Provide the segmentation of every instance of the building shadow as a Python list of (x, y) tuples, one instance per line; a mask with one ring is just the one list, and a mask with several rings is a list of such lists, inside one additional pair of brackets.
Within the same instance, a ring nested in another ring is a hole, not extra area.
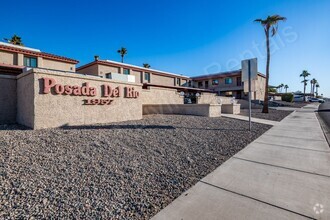
[(22, 125), (16, 124), (1, 124), (0, 127), (0, 131), (3, 130), (33, 130), (30, 128)]

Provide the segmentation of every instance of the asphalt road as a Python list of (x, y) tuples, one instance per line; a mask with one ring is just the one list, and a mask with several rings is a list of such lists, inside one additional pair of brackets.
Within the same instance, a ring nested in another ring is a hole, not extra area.
[(329, 142), (330, 142), (330, 103), (329, 101), (324, 103), (323, 103), (320, 105), (319, 106), (318, 113), (320, 117), (324, 123), (323, 124), (327, 127), (323, 129), (325, 130), (324, 131), (326, 136)]

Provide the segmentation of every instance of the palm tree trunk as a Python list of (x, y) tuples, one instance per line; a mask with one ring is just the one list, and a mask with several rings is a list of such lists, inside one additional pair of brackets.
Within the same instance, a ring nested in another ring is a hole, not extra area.
[(121, 61), (123, 64), (123, 60), (124, 56), (122, 54), (121, 56)]
[(270, 50), (269, 33), (269, 27), (266, 31), (265, 29), (266, 38), (267, 54), (266, 72), (266, 81), (265, 90), (264, 103), (262, 113), (268, 113), (268, 91), (269, 75), (270, 57)]
[(306, 101), (306, 97), (305, 99), (306, 95), (305, 94), (306, 90), (306, 86), (305, 77), (304, 78), (304, 82), (303, 80), (304, 86), (304, 102)]

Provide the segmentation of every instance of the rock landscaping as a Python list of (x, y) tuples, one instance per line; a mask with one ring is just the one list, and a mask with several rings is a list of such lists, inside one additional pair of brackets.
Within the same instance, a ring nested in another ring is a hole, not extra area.
[(199, 180), (270, 128), (268, 125), (254, 123), (252, 132), (248, 132), (248, 122), (226, 118), (212, 118), (192, 116), (150, 115), (141, 120), (116, 123), (105, 125), (62, 127), (56, 129), (30, 130), (18, 125), (10, 125), (0, 126), (0, 219), (137, 219), (149, 219)]
[[(251, 116), (255, 118), (257, 118), (269, 120), (276, 121), (280, 121), (293, 112), (294, 111), (287, 111), (281, 110), (269, 109), (269, 113), (262, 113), (262, 109), (252, 109)], [(241, 109), (240, 114), (240, 115), (249, 116), (249, 110), (247, 109)]]

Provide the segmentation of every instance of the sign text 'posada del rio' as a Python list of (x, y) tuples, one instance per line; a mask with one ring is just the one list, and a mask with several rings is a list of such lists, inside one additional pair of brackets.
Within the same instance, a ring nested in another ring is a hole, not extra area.
[[(94, 97), (98, 95), (98, 91), (96, 87), (90, 86), (88, 82), (84, 83), (82, 86), (74, 85), (64, 85), (56, 82), (56, 80), (52, 78), (42, 78), (43, 82), (43, 93), (46, 94), (52, 93), (56, 95), (84, 96), (89, 97)], [(139, 92), (134, 90), (134, 87), (123, 87), (119, 86), (115, 87), (105, 84), (101, 86), (101, 98), (95, 98), (85, 99), (84, 102), (85, 105), (110, 105), (114, 98), (122, 97), (127, 98), (139, 98)]]

